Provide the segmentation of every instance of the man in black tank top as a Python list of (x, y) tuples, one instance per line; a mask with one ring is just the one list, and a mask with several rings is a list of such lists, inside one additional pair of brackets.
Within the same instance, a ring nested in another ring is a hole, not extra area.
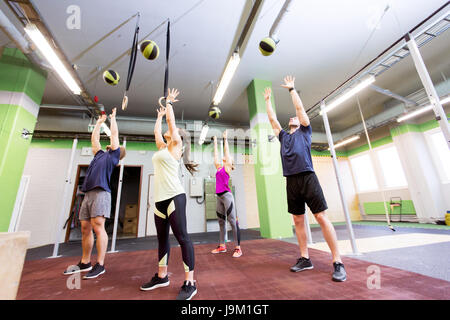
[(281, 146), (281, 155), (283, 170), (283, 174), (286, 178), (288, 211), (293, 217), (301, 255), (296, 264), (290, 268), (293, 273), (314, 268), (308, 253), (304, 216), (305, 212), (305, 204), (307, 204), (321, 228), (325, 239), (331, 251), (334, 271), (331, 279), (340, 282), (346, 280), (346, 272), (339, 253), (335, 229), (326, 215), (327, 204), (321, 187), (313, 168), (311, 153), (311, 140), (312, 130), (309, 119), (294, 85), (295, 78), (287, 76), (281, 86), (288, 89), (296, 110), (296, 117), (290, 118), (289, 125), (289, 132), (283, 131), (271, 104), (271, 88), (266, 88), (264, 95), (268, 117), (275, 134), (279, 139)]

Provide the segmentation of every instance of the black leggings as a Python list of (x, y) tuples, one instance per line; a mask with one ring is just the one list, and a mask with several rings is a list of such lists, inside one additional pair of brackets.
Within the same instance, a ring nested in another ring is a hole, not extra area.
[(154, 215), (159, 248), (158, 247), (159, 266), (167, 266), (168, 264), (170, 251), (169, 234), (169, 227), (171, 227), (174, 235), (180, 245), (185, 272), (193, 271), (195, 262), (193, 245), (187, 232), (186, 213), (186, 195), (183, 193), (169, 199), (155, 203), (156, 210)]

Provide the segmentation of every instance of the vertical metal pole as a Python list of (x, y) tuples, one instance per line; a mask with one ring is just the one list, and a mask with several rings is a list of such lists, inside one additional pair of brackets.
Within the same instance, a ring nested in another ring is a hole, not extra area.
[[(120, 168), (119, 179), (117, 195), (116, 199), (116, 203), (114, 221), (113, 234), (111, 244), (111, 250), (107, 253), (112, 253), (119, 252), (115, 249), (117, 234), (117, 228), (119, 215), (120, 211), (120, 207), (121, 193), (123, 180), (124, 160), (123, 158), (121, 161), (120, 159)], [(125, 149), (126, 145), (126, 137), (124, 137), (123, 146)]]
[(307, 238), (308, 244), (313, 244), (312, 237), (312, 235), (307, 212), (306, 212), (304, 216), (305, 226), (307, 234)]
[(62, 200), (60, 212), (58, 221), (56, 225), (55, 240), (53, 254), (50, 258), (55, 258), (59, 257), (58, 253), (59, 249), (59, 244), (61, 237), (63, 229), (63, 224), (66, 211), (66, 200), (69, 187), (71, 183), (70, 179), (71, 177), (73, 162), (77, 146), (78, 140), (77, 138), (74, 138), (69, 163), (66, 175)]
[(365, 133), (369, 148), (369, 155), (371, 159), (371, 161), (374, 166), (376, 179), (379, 186), (381, 190), (382, 199), (383, 201), (386, 218), (387, 223), (389, 228), (394, 231), (395, 231), (394, 227), (392, 226), (387, 208), (385, 193), (383, 182), (383, 180), (380, 176), (379, 170), (378, 169), (378, 165), (376, 166), (375, 164), (376, 160), (372, 148), (365, 121), (360, 104), (359, 98), (357, 95), (357, 103), (365, 132)]
[(414, 62), (415, 66), (429, 99), (434, 111), (437, 120), (450, 150), (450, 125), (448, 121), (447, 116), (440, 102), (439, 97), (432, 82), (429, 74), (423, 60), (418, 47), (413, 37), (408, 33), (405, 37), (411, 56)]
[(350, 217), (345, 195), (343, 188), (339, 170), (338, 162), (337, 160), (332, 136), (326, 111), (325, 110), (325, 104), (323, 100), (321, 103), (321, 108), (323, 120), (328, 142), (330, 149), (331, 156), (332, 158), (336, 176), (339, 191), (342, 205), (346, 222), (348, 234), (351, 242), (352, 248), (354, 254), (359, 254), (356, 244), (353, 230)]

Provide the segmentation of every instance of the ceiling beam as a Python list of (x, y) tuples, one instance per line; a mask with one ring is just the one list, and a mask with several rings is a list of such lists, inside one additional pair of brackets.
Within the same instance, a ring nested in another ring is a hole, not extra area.
[(403, 102), (404, 103), (408, 106), (419, 106), (417, 105), (419, 104), (414, 101), (406, 98), (390, 91), (390, 90), (379, 87), (375, 85), (372, 84), (368, 87), (372, 90), (382, 94), (398, 100)]

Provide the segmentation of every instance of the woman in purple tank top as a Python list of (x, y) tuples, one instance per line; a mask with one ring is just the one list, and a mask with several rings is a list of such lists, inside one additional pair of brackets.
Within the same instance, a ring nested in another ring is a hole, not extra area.
[(234, 168), (233, 160), (229, 152), (226, 129), (223, 135), (224, 151), (223, 166), (219, 162), (217, 143), (217, 137), (214, 135), (214, 163), (217, 169), (216, 176), (216, 190), (217, 200), (216, 211), (218, 218), (220, 229), (220, 239), (219, 246), (210, 252), (214, 254), (227, 252), (225, 243), (226, 221), (228, 221), (232, 228), (236, 245), (233, 253), (233, 257), (238, 258), (243, 254), (240, 245), (240, 232), (235, 207), (235, 201), (229, 185), (230, 173)]

